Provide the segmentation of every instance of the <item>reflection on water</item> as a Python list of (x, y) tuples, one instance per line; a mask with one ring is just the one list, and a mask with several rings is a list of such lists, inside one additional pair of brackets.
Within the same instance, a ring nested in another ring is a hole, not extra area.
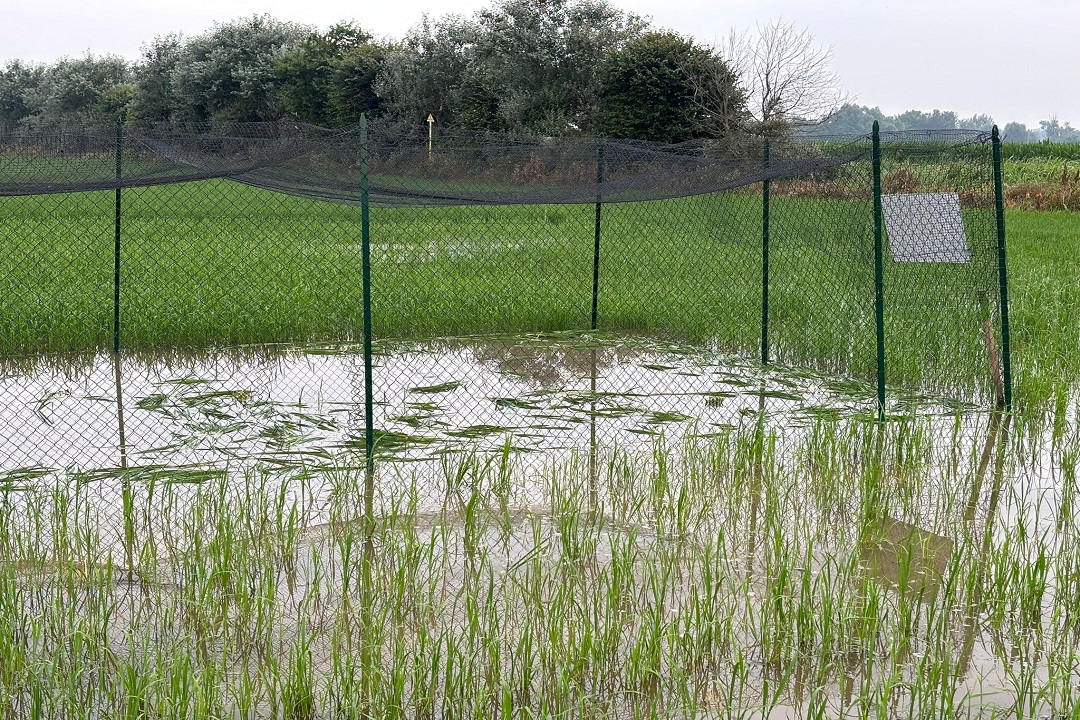
[[(377, 347), (373, 380), (376, 474), (381, 496), (393, 495), (392, 488), (416, 481), (434, 511), (452, 483), (446, 463), (471, 452), (491, 458), (512, 453), (522, 498), (542, 497), (545, 471), (557, 463), (583, 456), (595, 481), (618, 452), (664, 453), (673, 467), (692, 443), (737, 442), (749, 432), (787, 464), (826, 473), (851, 460), (818, 449), (831, 443), (856, 447), (877, 432), (875, 388), (859, 382), (800, 370), (760, 366), (698, 347), (593, 334), (455, 338), (419, 343), (395, 342)], [(0, 489), (47, 485), (64, 476), (99, 483), (102, 497), (118, 499), (130, 480), (191, 484), (254, 473), (303, 477), (316, 495), (330, 491), (330, 473), (364, 470), (365, 462), (364, 364), (357, 345), (310, 344), (297, 346), (263, 346), (186, 353), (40, 357), (10, 360), (0, 368)], [(955, 402), (892, 393), (889, 413), (901, 463), (895, 470), (898, 481), (918, 483), (918, 466), (948, 467), (953, 476), (987, 476), (1001, 415)], [(1056, 515), (1060, 505), (1053, 452), (1026, 452), (1031, 464), (1013, 468), (1011, 489), (1027, 502), (1009, 504), (1003, 513), (1021, 513), (1034, 529)], [(964, 522), (972, 526), (979, 489), (974, 490)], [(920, 511), (933, 516), (935, 499), (928, 497)]]
[[(731, 428), (763, 413), (778, 427), (797, 427), (816, 417), (851, 417), (872, 410), (872, 393), (859, 384), (777, 369), (769, 370), (693, 348), (601, 338), (528, 337), (444, 340), (428, 344), (384, 346), (377, 356), (374, 377), (377, 453), (405, 460), (431, 459), (461, 447), (497, 450), (509, 441), (519, 451), (554, 451), (589, 447), (595, 440), (622, 447), (640, 445), (660, 436), (675, 443), (688, 434), (707, 434)], [(88, 358), (41, 357), (33, 365), (12, 365), (0, 380), (0, 421), (7, 429), (0, 452), (0, 469), (8, 479), (53, 473), (99, 474), (117, 468), (208, 468), (240, 470), (258, 465), (274, 468), (354, 467), (364, 451), (363, 362), (355, 346), (310, 345), (290, 347), (275, 346), (165, 357), (104, 354)]]

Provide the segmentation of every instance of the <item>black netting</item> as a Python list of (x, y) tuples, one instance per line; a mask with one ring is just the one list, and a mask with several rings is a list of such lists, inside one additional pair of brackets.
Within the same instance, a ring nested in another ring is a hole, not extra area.
[[(632, 141), (598, 141), (588, 138), (543, 138), (442, 132), (430, 140), (419, 135), (393, 136), (374, 129), (364, 147), (370, 158), (371, 204), (379, 206), (497, 204), (547, 204), (642, 201), (710, 193), (757, 183), (764, 177), (794, 176), (848, 162), (857, 151), (850, 141), (833, 144), (828, 152), (818, 152), (815, 146), (793, 143), (765, 172), (760, 161), (760, 144), (750, 141), (696, 141), (674, 146)], [(221, 177), (302, 197), (359, 203), (360, 130), (355, 126), (335, 131), (294, 123), (243, 123), (230, 126), (172, 125), (148, 128), (59, 128), (0, 132), (0, 146), (6, 147), (0, 195), (33, 195), (165, 184)], [(124, 158), (118, 175), (115, 161), (118, 150)], [(598, 163), (605, 169), (598, 183)]]
[[(369, 242), (372, 277), (372, 338), (399, 374), (410, 375), (410, 357), (423, 377), (402, 379), (377, 371), (372, 384), (386, 384), (382, 433), (436, 442), (408, 425), (422, 420), (437, 437), (461, 431), (498, 437), (524, 430), (508, 392), (590, 394), (589, 420), (601, 395), (625, 394), (622, 413), (637, 419), (618, 427), (651, 437), (688, 418), (723, 426), (747, 408), (724, 399), (758, 370), (716, 371), (735, 385), (679, 384), (669, 370), (689, 364), (680, 377), (709, 376), (700, 366), (749, 359), (873, 386), (883, 379), (897, 391), (985, 403), (1002, 394), (1003, 370), (998, 248), (988, 136), (982, 132), (888, 133), (881, 135), (881, 273), (876, 275), (873, 145), (868, 137), (768, 143), (750, 138), (666, 146), (642, 142), (439, 132), (428, 135), (367, 126), (332, 130), (292, 123), (44, 129), (6, 132), (0, 176), (5, 247), (2, 351), (14, 361), (27, 353), (92, 353), (116, 346), (129, 351), (207, 350), (312, 343), (359, 343), (364, 337), (362, 256)], [(621, 375), (625, 387), (606, 388), (602, 373), (578, 355), (631, 357), (667, 370)], [(410, 388), (446, 386), (469, 413), (411, 412)], [(470, 378), (518, 364), (527, 365), (518, 385), (469, 391)], [(671, 383), (706, 404), (636, 402), (633, 397), (668, 396)], [(357, 203), (369, 210), (370, 238), (362, 237)], [(821, 390), (814, 379), (790, 396), (803, 399)], [(683, 347), (695, 347), (708, 355), (676, 363)], [(455, 350), (430, 350), (449, 339)], [(879, 309), (884, 345), (877, 347)]]
[[(32, 353), (67, 353), (55, 365), (96, 375), (94, 354), (109, 349), (174, 357), (172, 377), (153, 361), (141, 371), (157, 383), (206, 383), (209, 392), (249, 396), (265, 365), (238, 360), (204, 373), (205, 358), (239, 347), (252, 357), (307, 357), (313, 367), (330, 358), (355, 358), (364, 337), (362, 248), (370, 246), (375, 415), (370, 422), (386, 447), (440, 447), (474, 439), (490, 449), (512, 436), (559, 436), (556, 446), (576, 446), (585, 436), (621, 444), (663, 436), (706, 435), (774, 402), (781, 416), (808, 403), (870, 413), (881, 377), (877, 341), (873, 148), (869, 137), (764, 142), (753, 137), (667, 146), (640, 142), (439, 132), (429, 135), (368, 126), (329, 130), (295, 123), (21, 130), (4, 133), (0, 186), (5, 248), (2, 352), (16, 368)], [(999, 263), (988, 136), (982, 132), (888, 133), (881, 135), (883, 370), (892, 404), (914, 395), (990, 405), (1002, 392)], [(281, 386), (293, 388), (270, 404), (329, 397), (326, 413), (364, 404), (355, 365), (340, 379), (337, 366), (306, 372), (282, 360)], [(312, 443), (363, 449), (366, 439), (325, 413), (313, 421)], [(147, 391), (129, 399), (135, 416), (154, 406), (171, 393)], [(194, 445), (209, 445), (232, 425), (219, 417)], [(368, 204), (370, 237), (363, 237), (357, 204)], [(109, 395), (104, 385), (85, 391), (87, 399)], [(125, 363), (115, 364), (122, 391)]]

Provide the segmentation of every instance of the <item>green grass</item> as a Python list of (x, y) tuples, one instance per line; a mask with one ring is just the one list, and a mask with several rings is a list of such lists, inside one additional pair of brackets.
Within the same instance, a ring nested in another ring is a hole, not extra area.
[(1037, 415), (1044, 413), (1062, 415), (1065, 411), (1070, 391), (1080, 379), (1080, 295), (1077, 291), (1077, 279), (1080, 275), (1080, 215), (1061, 212), (1014, 211), (1007, 214), (1006, 221), (1009, 243), (1011, 320), (1016, 384), (1024, 399), (1026, 412)]
[(1005, 160), (1010, 161), (1022, 162), (1032, 160), (1080, 160), (1080, 144), (1074, 143), (1007, 143), (1002, 144), (1002, 155)]
[[(362, 331), (360, 239), (356, 208), (287, 197), (221, 180), (125, 191), (121, 257), (121, 337), (125, 348), (212, 347), (270, 342), (358, 339)], [(591, 302), (594, 210), (590, 205), (403, 209), (375, 208), (372, 213), (374, 328), (377, 337), (387, 338), (589, 329)], [(600, 329), (709, 341), (721, 349), (757, 355), (760, 344), (761, 261), (760, 200), (749, 193), (604, 206), (599, 306)], [(100, 349), (112, 344), (113, 255), (112, 192), (0, 199), (0, 296), (0, 352), (9, 354)], [(874, 372), (873, 285), (869, 204), (807, 197), (777, 197), (773, 199), (770, 274), (770, 354), (775, 360), (871, 378)], [(986, 209), (970, 211), (969, 224), (978, 262), (965, 266), (904, 265), (886, 259), (886, 327), (889, 382), (896, 385), (969, 395), (989, 388), (981, 331), (980, 289), (995, 297), (992, 217)], [(1042, 271), (1025, 259), (1027, 225), (1013, 229), (1014, 292), (1019, 303), (1041, 304), (1025, 296)], [(1017, 353), (1040, 353), (1041, 345), (1020, 342)], [(1029, 368), (1042, 367), (1043, 358), (1020, 359)]]

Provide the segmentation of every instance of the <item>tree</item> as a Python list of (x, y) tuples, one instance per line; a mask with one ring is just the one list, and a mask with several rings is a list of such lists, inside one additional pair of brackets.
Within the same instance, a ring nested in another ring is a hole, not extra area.
[(30, 115), (34, 110), (31, 104), (33, 96), (45, 73), (44, 65), (28, 64), (15, 60), (8, 63), (0, 72), (0, 128), (14, 126)]
[(1071, 143), (1080, 142), (1080, 129), (1073, 128), (1068, 121), (1062, 125), (1055, 116), (1050, 119), (1040, 121), (1040, 126), (1045, 136), (1047, 142), (1056, 143)]
[[(846, 103), (826, 122), (808, 131), (812, 135), (827, 135), (866, 134), (874, 121), (878, 121), (882, 131), (905, 130), (966, 129), (989, 130), (995, 121), (989, 115), (979, 114), (960, 119), (955, 112), (936, 110), (930, 112), (910, 110), (895, 116), (885, 116), (880, 109)], [(1043, 121), (1043, 131), (1029, 129), (1023, 123), (1011, 122), (1002, 127), (1003, 140), (1019, 143), (1039, 141), (1044, 131), (1055, 121)], [(1059, 123), (1056, 128), (1062, 129)]]
[(757, 133), (765, 135), (782, 134), (796, 125), (810, 125), (822, 123), (839, 110), (848, 98), (840, 86), (839, 79), (830, 66), (832, 55), (831, 47), (819, 46), (807, 29), (800, 30), (790, 23), (776, 21), (762, 26), (758, 24), (756, 34), (732, 32), (720, 54), (740, 79), (748, 95), (748, 109), (755, 123)]
[(950, 111), (942, 111), (935, 109), (930, 112), (915, 110), (909, 110), (894, 117), (899, 130), (951, 130), (957, 128), (957, 113)]
[(994, 122), (993, 118), (985, 114), (975, 114), (967, 118), (959, 118), (956, 123), (957, 129), (980, 130), (988, 131), (994, 126)]
[(381, 46), (367, 42), (344, 50), (332, 63), (332, 74), (327, 96), (331, 124), (345, 124), (358, 122), (362, 114), (375, 115), (381, 110), (382, 102), (375, 89), (376, 80), (385, 62), (385, 51)]
[(389, 115), (408, 123), (421, 123), (431, 112), (440, 125), (477, 129), (497, 129), (534, 134), (556, 135), (592, 131), (598, 106), (598, 72), (606, 54), (642, 33), (648, 24), (636, 16), (616, 9), (605, 0), (497, 0), (495, 5), (476, 14), (472, 20), (452, 15), (433, 21), (427, 17), (396, 47), (388, 49), (384, 66), (375, 85)]
[(453, 124), (451, 99), (455, 88), (460, 84), (469, 64), (469, 56), (476, 32), (475, 26), (459, 16), (449, 15), (433, 22), (425, 15), (420, 24), (409, 31), (401, 44), (386, 49), (383, 65), (374, 85), (374, 90), (392, 117), (397, 120), (410, 124), (421, 124), (430, 112), (441, 125)]
[(1039, 138), (1038, 133), (1028, 129), (1024, 123), (1016, 122), (1009, 122), (1002, 129), (1002, 139), (1007, 142), (1022, 143), (1038, 142)]
[(175, 95), (173, 77), (180, 62), (184, 51), (184, 40), (180, 34), (168, 34), (158, 37), (141, 48), (141, 59), (134, 68), (135, 90), (130, 109), (131, 121), (149, 123), (169, 120), (177, 108), (178, 101)]
[(502, 129), (503, 123), (499, 115), (499, 99), (489, 80), (475, 62), (468, 66), (450, 96), (450, 101), (453, 112), (453, 123), (455, 127), (472, 131)]
[(511, 130), (535, 134), (564, 134), (571, 131), (592, 132), (598, 105), (599, 69), (606, 55), (641, 35), (649, 25), (640, 17), (620, 10), (604, 0), (499, 0), (494, 6), (478, 13), (475, 51), (475, 76), (484, 78), (484, 84), (498, 99), (498, 115), (502, 125)]
[(720, 138), (747, 130), (752, 117), (747, 109), (747, 96), (735, 72), (715, 50), (710, 49), (696, 54), (684, 67), (687, 80), (693, 91), (692, 98), (695, 110), (692, 116), (692, 123), (697, 137)]
[(276, 65), (278, 57), (311, 35), (311, 28), (277, 20), (268, 15), (257, 15), (228, 23), (215, 25), (211, 30), (188, 41), (178, 59), (172, 77), (173, 93), (176, 100), (173, 110), (174, 119), (200, 121), (215, 119), (241, 121), (271, 120), (279, 117), (282, 111), (277, 103), (276, 82)]
[(38, 83), (26, 93), (25, 100), (31, 114), (41, 122), (50, 123), (71, 120), (86, 122), (111, 122), (124, 112), (134, 93), (134, 88), (127, 83), (130, 73), (126, 60), (117, 56), (95, 56), (89, 54), (81, 58), (64, 58), (45, 68)]
[(893, 131), (899, 129), (894, 118), (887, 116), (877, 107), (871, 107), (850, 103), (845, 103), (829, 118), (820, 124), (806, 128), (806, 134), (816, 136), (839, 135), (864, 135), (870, 133), (874, 122), (878, 122), (881, 131)]
[(326, 123), (329, 115), (328, 94), (333, 75), (333, 61), (339, 52), (319, 33), (312, 33), (293, 48), (281, 52), (278, 56), (274, 68), (279, 104), (282, 110), (290, 116), (308, 122), (318, 124)]
[(671, 32), (651, 32), (611, 52), (601, 66), (599, 86), (600, 109), (598, 127), (602, 135), (666, 142), (678, 142), (698, 136), (722, 137), (740, 125), (745, 108), (744, 98), (736, 85), (734, 76), (722, 61), (708, 49), (698, 46), (691, 40)]
[(381, 64), (382, 56), (381, 49), (371, 43), (372, 36), (353, 23), (338, 23), (323, 33), (313, 32), (290, 49), (280, 52), (275, 69), (279, 104), (284, 112), (299, 119), (316, 124), (339, 124), (353, 122), (363, 113), (375, 112), (379, 104), (372, 86)]

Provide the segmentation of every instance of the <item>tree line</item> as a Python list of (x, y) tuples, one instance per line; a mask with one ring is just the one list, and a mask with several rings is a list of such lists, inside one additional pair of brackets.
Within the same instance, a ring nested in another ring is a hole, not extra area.
[(170, 33), (147, 42), (135, 63), (113, 55), (64, 58), (48, 65), (11, 61), (0, 72), (0, 126), (29, 126), (60, 122), (110, 122), (122, 115), (131, 123), (294, 120), (331, 127), (355, 123), (363, 113), (391, 122), (421, 125), (431, 113), (439, 125), (468, 130), (490, 130), (546, 135), (581, 133), (677, 142), (695, 137), (719, 137), (752, 121), (738, 79), (717, 52), (679, 34), (653, 29), (648, 22), (603, 0), (501, 0), (471, 17), (425, 18), (401, 40), (380, 40), (354, 22), (343, 22), (324, 30), (259, 15), (220, 24), (193, 38)]
[[(933, 110), (929, 112), (913, 110), (894, 115), (885, 115), (879, 108), (847, 103), (841, 105), (831, 116), (810, 131), (814, 135), (842, 135), (863, 133), (877, 120), (882, 131), (971, 129), (988, 131), (994, 124), (994, 118), (984, 114), (976, 114), (965, 118), (952, 111)], [(1041, 142), (1064, 143), (1080, 143), (1080, 129), (1073, 128), (1069, 122), (1062, 123), (1056, 118), (1040, 121), (1038, 128), (1029, 128), (1022, 122), (1008, 122), (1001, 127), (1003, 139), (1008, 142), (1025, 143)]]
[[(342, 22), (323, 30), (262, 15), (221, 23), (196, 36), (162, 35), (145, 44), (136, 62), (112, 55), (63, 58), (49, 65), (12, 61), (0, 70), (0, 127), (45, 125), (64, 122), (106, 123), (122, 116), (129, 123), (262, 121), (287, 119), (329, 127), (353, 124), (364, 114), (390, 124), (421, 127), (430, 114), (440, 126), (472, 131), (498, 131), (547, 136), (579, 134), (673, 142), (741, 133), (780, 135), (804, 127), (820, 133), (864, 133), (875, 118), (887, 129), (963, 126), (963, 122), (989, 123), (983, 115), (962, 122), (953, 112), (910, 113), (888, 118), (877, 109), (848, 103), (830, 66), (831, 50), (818, 46), (808, 32), (783, 22), (770, 23), (713, 47), (661, 28), (604, 0), (493, 0), (493, 4), (469, 16), (425, 17), (401, 39), (379, 39), (354, 22)], [(1043, 135), (1060, 140), (1078, 131), (1054, 122), (1042, 128)], [(1027, 129), (1010, 124), (1004, 130), (1014, 140), (1027, 138)]]

